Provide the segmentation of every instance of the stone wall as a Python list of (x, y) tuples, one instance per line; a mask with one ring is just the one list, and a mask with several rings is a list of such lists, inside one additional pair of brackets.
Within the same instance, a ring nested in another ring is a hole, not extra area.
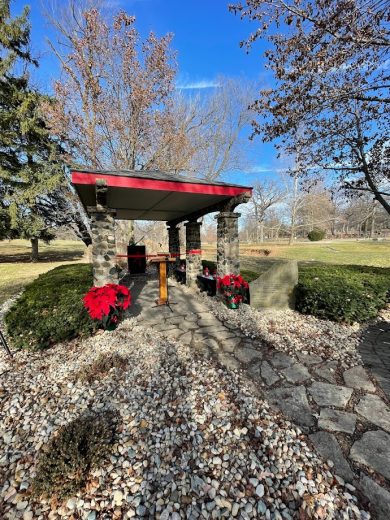
[(221, 212), (215, 217), (217, 220), (217, 272), (219, 276), (222, 276), (230, 273), (239, 274), (240, 270), (239, 251), (238, 224), (239, 213), (231, 212)]
[(279, 309), (294, 308), (295, 304), (295, 287), (298, 282), (298, 265), (296, 260), (290, 261), (280, 261), (274, 264), (256, 280), (250, 282), (250, 305), (256, 308), (272, 308)]
[(116, 253), (115, 230), (115, 223), (114, 212), (103, 208), (91, 209), (90, 207), (88, 211), (91, 217), (92, 247), (93, 277), (95, 286), (102, 286), (108, 283), (118, 283), (118, 274), (116, 266)]
[(201, 224), (200, 222), (189, 222), (185, 224), (186, 230), (186, 251), (187, 249), (186, 260), (186, 286), (195, 286), (197, 279), (197, 275), (202, 272), (201, 254), (192, 254), (188, 253), (189, 251), (194, 250), (200, 250), (201, 248), (200, 228)]

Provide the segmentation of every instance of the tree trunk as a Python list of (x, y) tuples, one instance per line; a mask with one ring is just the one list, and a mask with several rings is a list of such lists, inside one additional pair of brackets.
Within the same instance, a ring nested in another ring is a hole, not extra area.
[(375, 235), (375, 225), (376, 209), (376, 205), (374, 200), (374, 204), (371, 217), (371, 225), (370, 234), (370, 238), (373, 239)]
[(261, 222), (259, 224), (259, 242), (262, 243), (264, 242), (264, 224), (265, 223)]
[(32, 249), (31, 252), (31, 261), (33, 262), (37, 262), (39, 257), (38, 242), (38, 238), (35, 237), (30, 239)]

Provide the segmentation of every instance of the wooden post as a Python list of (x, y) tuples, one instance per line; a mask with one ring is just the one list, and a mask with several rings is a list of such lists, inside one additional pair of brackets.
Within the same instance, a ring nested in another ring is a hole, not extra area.
[(167, 267), (168, 263), (175, 262), (175, 258), (169, 258), (168, 256), (163, 258), (159, 257), (151, 259), (150, 262), (157, 264), (159, 272), (159, 297), (156, 301), (157, 306), (164, 305), (169, 305), (168, 294), (168, 288)]
[(158, 305), (165, 305), (167, 301), (168, 297), (167, 282), (167, 262), (162, 260), (159, 264), (159, 299), (157, 302)]

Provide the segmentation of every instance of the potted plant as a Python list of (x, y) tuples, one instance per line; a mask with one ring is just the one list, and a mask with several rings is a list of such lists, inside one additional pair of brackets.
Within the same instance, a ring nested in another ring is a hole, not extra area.
[(100, 287), (92, 287), (84, 297), (83, 302), (91, 319), (98, 321), (100, 326), (105, 330), (114, 330), (117, 326), (123, 317), (124, 311), (131, 305), (131, 295), (129, 289), (123, 285), (113, 284), (107, 284)]
[(222, 277), (217, 277), (217, 290), (227, 306), (232, 309), (236, 309), (246, 298), (247, 291), (250, 285), (243, 279), (241, 275), (229, 274)]

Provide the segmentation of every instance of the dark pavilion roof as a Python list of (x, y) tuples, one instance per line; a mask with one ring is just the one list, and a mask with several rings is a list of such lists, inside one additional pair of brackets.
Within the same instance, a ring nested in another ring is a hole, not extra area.
[(165, 221), (180, 220), (186, 220), (186, 215), (192, 215), (197, 212), (205, 214), (211, 211), (220, 204), (238, 195), (252, 192), (252, 188), (243, 186), (216, 181), (211, 181), (158, 171), (148, 171), (122, 170), (116, 171), (82, 169), (71, 169), (72, 182), (85, 208), (96, 205), (95, 192), (95, 184), (98, 179), (104, 179), (108, 188), (107, 195), (107, 203), (109, 208), (115, 210), (117, 219), (142, 220), (161, 220)]

